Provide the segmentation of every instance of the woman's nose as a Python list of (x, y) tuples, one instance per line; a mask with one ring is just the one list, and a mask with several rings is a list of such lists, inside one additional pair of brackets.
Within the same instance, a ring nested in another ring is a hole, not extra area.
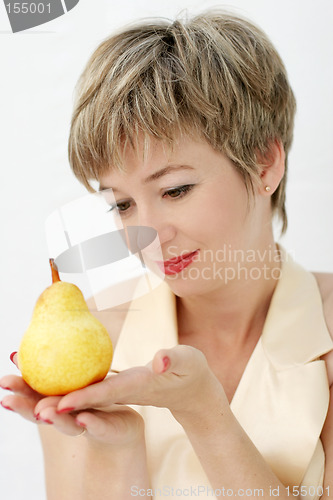
[(157, 210), (145, 211), (138, 211), (138, 225), (152, 227), (156, 231), (161, 245), (172, 240), (176, 234), (176, 228), (174, 223), (168, 218), (166, 214), (159, 213)]

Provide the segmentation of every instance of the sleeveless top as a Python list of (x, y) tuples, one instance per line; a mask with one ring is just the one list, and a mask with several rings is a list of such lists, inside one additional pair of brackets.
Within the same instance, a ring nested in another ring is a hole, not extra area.
[[(248, 362), (231, 403), (232, 412), (273, 471), (283, 484), (290, 487), (290, 497), (293, 486), (303, 486), (302, 497), (308, 500), (317, 499), (322, 493), (325, 457), (320, 438), (329, 403), (329, 388), (325, 362), (318, 358), (333, 349), (333, 343), (324, 319), (321, 296), (314, 276), (293, 261), (289, 255), (283, 255), (280, 278), (274, 292), (261, 336)], [(172, 495), (182, 499), (192, 496), (212, 499), (223, 495), (222, 491), (213, 491), (198, 459), (182, 427), (166, 408), (144, 407), (134, 407), (144, 416), (146, 427), (147, 455), (153, 498)], [(147, 295), (133, 301), (125, 320), (115, 351), (112, 368), (119, 371), (135, 366), (148, 364), (160, 348), (170, 348), (178, 344), (175, 297), (166, 284), (162, 284)]]

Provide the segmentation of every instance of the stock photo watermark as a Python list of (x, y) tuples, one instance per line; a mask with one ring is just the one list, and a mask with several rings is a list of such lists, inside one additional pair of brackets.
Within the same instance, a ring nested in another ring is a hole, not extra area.
[[(281, 265), (284, 260), (295, 259), (291, 253), (284, 255), (276, 247), (271, 245), (267, 248), (263, 250), (253, 249), (236, 249), (229, 245), (225, 245), (217, 250), (205, 249), (199, 250), (194, 256), (190, 258), (192, 265), (186, 266), (181, 271), (168, 276), (169, 279), (178, 279), (179, 275), (184, 280), (220, 280), (226, 283), (236, 280), (251, 281), (278, 279), (281, 277)], [(168, 250), (170, 259), (179, 257), (176, 247), (171, 246)], [(183, 252), (185, 262), (187, 253), (191, 252)]]
[(146, 489), (132, 484), (130, 491), (131, 497), (141, 497), (150, 496), (154, 498), (166, 498), (193, 497), (201, 498), (238, 497), (262, 497), (267, 496), (274, 497), (278, 497), (282, 494), (292, 497), (312, 497), (325, 495), (330, 496), (330, 487), (316, 486), (287, 486), (284, 488), (270, 486), (266, 492), (261, 488), (240, 488), (236, 490), (223, 487), (214, 489), (205, 485), (197, 485), (184, 488), (177, 488), (167, 485), (165, 485), (160, 488), (150, 488)]
[(74, 8), (79, 2), (79, 0), (47, 0), (25, 1), (3, 0), (12, 31), (14, 33), (20, 32), (46, 23), (55, 19), (65, 14)]

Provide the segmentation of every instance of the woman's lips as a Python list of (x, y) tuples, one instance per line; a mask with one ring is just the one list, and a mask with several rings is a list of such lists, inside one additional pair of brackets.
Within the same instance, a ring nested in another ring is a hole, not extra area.
[(193, 262), (193, 261), (198, 254), (200, 250), (194, 250), (196, 251), (179, 256), (170, 259), (166, 261), (158, 261), (157, 263), (161, 270), (167, 275), (172, 275), (180, 273), (184, 269)]

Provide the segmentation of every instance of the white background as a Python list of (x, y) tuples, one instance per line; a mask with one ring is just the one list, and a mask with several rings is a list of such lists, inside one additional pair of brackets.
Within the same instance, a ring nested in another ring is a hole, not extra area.
[[(17, 348), (21, 337), (28, 324), (37, 297), (49, 283), (48, 256), (44, 232), (44, 220), (53, 209), (85, 192), (70, 172), (67, 159), (67, 138), (75, 83), (89, 55), (99, 42), (116, 28), (138, 18), (155, 16), (174, 17), (182, 8), (194, 13), (212, 6), (222, 5), (211, 1), (163, 0), (80, 0), (79, 4), (65, 16), (25, 32), (12, 34), (3, 3), (0, 4), (0, 99), (1, 231), (1, 313), (0, 374), (18, 372), (9, 360), (9, 354)], [(309, 269), (333, 272), (333, 242), (332, 231), (333, 195), (333, 2), (328, 0), (233, 0), (224, 5), (252, 19), (267, 32), (285, 61), (298, 103), (294, 144), (290, 158), (288, 197), (289, 230), (282, 243), (295, 255), (297, 260)], [(35, 425), (0, 407), (0, 499), (41, 500), (45, 498), (44, 490), (42, 456)]]

